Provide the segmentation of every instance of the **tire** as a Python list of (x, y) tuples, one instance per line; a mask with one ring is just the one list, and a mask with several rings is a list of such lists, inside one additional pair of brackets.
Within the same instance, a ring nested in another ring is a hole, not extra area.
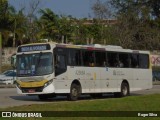
[(121, 85), (121, 92), (118, 92), (114, 93), (114, 96), (117, 97), (122, 97), (129, 96), (130, 95), (129, 86), (126, 82), (123, 82)]
[(69, 95), (67, 96), (69, 100), (74, 101), (76, 101), (79, 97), (81, 93), (81, 87), (78, 85), (73, 83), (71, 86)]
[(121, 86), (121, 97), (129, 96), (130, 95), (129, 86), (126, 82), (123, 82)]

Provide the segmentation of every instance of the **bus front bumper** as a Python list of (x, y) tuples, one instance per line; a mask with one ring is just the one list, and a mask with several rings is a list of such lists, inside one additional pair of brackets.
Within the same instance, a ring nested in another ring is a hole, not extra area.
[(54, 85), (52, 84), (47, 85), (49, 86), (43, 87), (45, 86), (37, 87), (20, 87), (16, 85), (18, 95), (19, 94), (24, 94), (27, 95), (25, 94), (30, 95), (45, 94), (47, 94), (54, 93), (55, 91)]

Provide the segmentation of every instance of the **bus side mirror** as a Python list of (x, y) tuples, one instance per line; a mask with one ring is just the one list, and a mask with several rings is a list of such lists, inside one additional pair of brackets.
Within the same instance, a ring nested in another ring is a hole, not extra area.
[(11, 56), (11, 65), (13, 69), (16, 69), (16, 55), (12, 55), (14, 56)]

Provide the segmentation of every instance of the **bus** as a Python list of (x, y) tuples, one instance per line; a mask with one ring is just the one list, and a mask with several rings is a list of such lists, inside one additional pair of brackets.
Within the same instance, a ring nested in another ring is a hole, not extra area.
[(122, 97), (130, 95), (130, 92), (140, 90), (148, 89), (152, 88), (152, 70), (150, 60), (150, 53), (147, 51), (134, 50), (128, 49), (124, 49), (119, 46), (114, 46), (108, 45), (106, 46), (97, 44), (91, 45), (72, 45), (68, 44), (48, 43), (33, 43), (35, 44), (22, 45), (17, 48), (16, 61), (17, 76), (16, 85), (17, 90), (18, 94), (34, 95), (38, 95), (40, 100), (44, 100), (53, 97), (57, 95), (66, 95), (68, 99), (74, 101), (78, 99), (81, 94), (88, 94), (92, 96), (92, 97), (102, 95), (107, 93), (111, 93), (118, 97)]

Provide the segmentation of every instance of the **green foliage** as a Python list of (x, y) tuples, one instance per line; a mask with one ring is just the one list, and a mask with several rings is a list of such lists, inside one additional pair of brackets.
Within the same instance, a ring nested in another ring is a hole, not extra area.
[[(144, 1), (136, 0), (112, 0), (104, 1), (98, 0), (90, 7), (93, 12), (95, 17), (91, 20), (86, 18), (80, 19), (73, 18), (72, 16), (59, 15), (55, 14), (52, 10), (48, 8), (39, 10), (40, 17), (37, 18), (34, 14), (25, 15), (25, 8), (23, 8), (18, 11), (16, 11), (14, 7), (8, 4), (8, 0), (0, 0), (0, 30), (2, 33), (3, 42), (3, 46), (14, 46), (13, 38), (15, 33), (15, 43), (16, 45), (33, 42), (37, 42), (42, 39), (48, 39), (57, 42), (64, 42), (76, 44), (109, 44), (120, 45), (125, 48), (140, 49), (149, 49), (147, 50), (159, 49), (160, 41), (160, 4), (159, 0), (142, 0)], [(111, 25), (106, 21), (111, 18), (112, 18), (111, 14), (116, 13), (114, 17), (117, 21), (116, 24)], [(30, 7), (36, 8), (40, 1), (37, 1), (36, 7), (33, 3)]]
[[(159, 40), (160, 40), (160, 36), (159, 31), (160, 33), (158, 18), (158, 11), (156, 11), (154, 7), (159, 8), (159, 2), (158, 2), (155, 0), (146, 0), (142, 1), (132, 0), (113, 0), (112, 4), (113, 4), (116, 9), (117, 7), (117, 17), (118, 23), (116, 28), (114, 31), (118, 41), (119, 41), (119, 44), (125, 48), (140, 49), (151, 50), (155, 49), (159, 49), (158, 46), (160, 45)], [(155, 17), (157, 19), (152, 19)], [(157, 14), (154, 13), (156, 12)]]
[(38, 22), (39, 28), (40, 26), (40, 31), (39, 36), (43, 38), (47, 38), (52, 40), (56, 39), (56, 36), (59, 32), (59, 28), (58, 30), (59, 24), (59, 16), (54, 13), (54, 12), (47, 8), (48, 9), (42, 10), (42, 9), (39, 11), (41, 15), (40, 20)]

